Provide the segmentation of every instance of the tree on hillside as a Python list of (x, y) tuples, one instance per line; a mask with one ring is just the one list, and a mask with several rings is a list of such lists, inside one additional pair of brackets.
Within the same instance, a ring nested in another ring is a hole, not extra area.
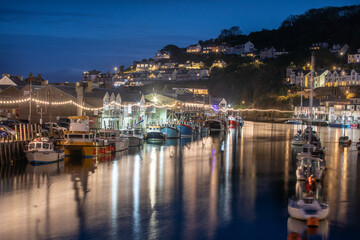
[(240, 26), (234, 26), (229, 29), (223, 29), (218, 37), (218, 39), (222, 40), (227, 38), (229, 37), (241, 35), (242, 33), (239, 27)]

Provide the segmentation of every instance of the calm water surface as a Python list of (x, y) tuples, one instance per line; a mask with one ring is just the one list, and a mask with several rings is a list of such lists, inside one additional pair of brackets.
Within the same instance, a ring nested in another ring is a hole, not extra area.
[[(191, 139), (169, 140), (166, 145), (145, 144), (143, 148), (135, 148), (104, 159), (67, 159), (63, 162), (41, 166), (34, 166), (27, 164), (1, 168), (0, 197), (0, 239), (235, 239), (286, 239), (288, 231), (298, 230), (311, 235), (308, 239), (357, 239), (360, 234), (360, 158), (354, 144), (349, 148), (339, 147), (337, 141), (343, 130), (330, 128), (316, 128), (323, 144), (327, 149), (327, 172), (319, 195), (330, 204), (330, 214), (327, 221), (322, 221), (317, 232), (306, 232), (306, 223), (289, 218), (287, 207), (288, 198), (299, 193), (295, 190), (301, 187), (296, 181), (294, 156), (297, 150), (291, 147), (290, 140), (299, 127), (290, 125), (246, 122), (245, 127), (240, 131), (232, 130), (227, 134)], [(359, 139), (360, 130), (347, 130), (347, 134), (354, 140)]]

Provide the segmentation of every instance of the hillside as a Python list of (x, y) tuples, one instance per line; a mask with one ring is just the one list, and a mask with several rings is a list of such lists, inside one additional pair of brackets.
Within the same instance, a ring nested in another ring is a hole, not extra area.
[[(219, 45), (225, 43), (231, 46), (242, 44), (248, 41), (253, 42), (258, 51), (273, 46), (277, 49), (285, 49), (290, 54), (262, 62), (252, 58), (242, 57), (237, 55), (214, 53), (208, 54), (188, 53), (174, 45), (169, 45), (162, 49), (172, 53), (172, 60), (180, 62), (189, 61), (203, 61), (206, 67), (210, 67), (214, 60), (223, 60), (227, 63), (227, 67), (220, 69), (213, 69), (207, 83), (210, 93), (214, 96), (225, 96), (232, 105), (244, 106), (243, 102), (248, 106), (267, 108), (275, 107), (285, 109), (290, 108), (299, 101), (298, 97), (287, 93), (296, 90), (284, 84), (286, 69), (289, 65), (301, 67), (307, 64), (310, 60), (311, 53), (309, 47), (314, 43), (327, 42), (330, 48), (333, 44), (346, 44), (350, 46), (349, 52), (355, 52), (360, 46), (360, 5), (341, 7), (329, 7), (318, 9), (312, 9), (301, 15), (291, 16), (284, 20), (278, 29), (253, 32), (248, 35), (242, 35), (238, 27), (222, 30), (218, 38), (198, 41), (202, 46), (211, 45)], [(321, 49), (315, 52), (317, 69), (332, 69), (334, 65), (347, 69), (360, 66), (349, 66), (346, 62), (348, 57), (331, 54), (327, 49)]]

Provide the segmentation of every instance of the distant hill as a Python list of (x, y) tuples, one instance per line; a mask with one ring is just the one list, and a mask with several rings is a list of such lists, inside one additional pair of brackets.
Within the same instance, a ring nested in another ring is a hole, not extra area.
[[(278, 29), (272, 30), (263, 29), (263, 31), (253, 32), (248, 35), (238, 35), (212, 40), (216, 43), (226, 42), (234, 45), (243, 43), (249, 40), (252, 41), (257, 49), (273, 46), (277, 49), (285, 49), (291, 51), (307, 48), (313, 43), (322, 42), (326, 42), (330, 45), (339, 43), (342, 44), (347, 44), (353, 49), (360, 48), (360, 5), (352, 5), (354, 6), (336, 7), (328, 7), (317, 9), (312, 9), (301, 15), (291, 15), (284, 21)], [(207, 43), (209, 40), (203, 42)]]
[[(261, 50), (272, 46), (279, 50), (284, 49), (291, 53), (272, 60), (266, 60), (258, 65), (252, 58), (245, 58), (237, 55), (217, 54), (187, 54), (185, 50), (169, 44), (164, 49), (173, 53), (172, 58), (176, 61), (203, 61), (208, 68), (214, 60), (224, 60), (227, 64), (226, 68), (213, 70), (207, 83), (210, 93), (214, 96), (225, 96), (232, 105), (240, 105), (244, 102), (248, 105), (261, 108), (268, 108), (275, 107), (285, 109), (291, 108), (300, 99), (289, 97), (288, 92), (289, 88), (283, 84), (285, 77), (286, 67), (290, 65), (301, 67), (310, 61), (311, 53), (309, 49), (313, 43), (327, 42), (330, 48), (333, 44), (348, 44), (350, 47), (349, 52), (355, 52), (360, 46), (360, 5), (340, 7), (328, 7), (317, 9), (312, 9), (301, 15), (291, 16), (284, 20), (278, 29), (253, 32), (244, 36), (237, 27), (222, 30), (220, 35), (216, 39), (200, 40), (199, 43), (203, 46), (212, 44), (219, 45), (225, 42), (229, 45), (238, 45), (250, 41), (254, 44), (256, 49)], [(325, 49), (321, 49), (315, 53), (316, 59), (316, 68), (330, 68), (334, 66), (346, 68), (353, 67), (346, 64), (347, 57), (334, 55)]]

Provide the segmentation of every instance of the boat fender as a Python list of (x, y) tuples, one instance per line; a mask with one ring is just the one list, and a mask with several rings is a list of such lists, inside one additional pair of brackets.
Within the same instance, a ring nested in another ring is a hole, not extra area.
[(310, 227), (318, 227), (319, 225), (319, 219), (318, 219), (314, 217), (311, 217), (307, 219), (307, 226)]
[(96, 150), (94, 148), (93, 153), (95, 156), (96, 154)]
[(301, 237), (299, 233), (295, 232), (292, 232), (288, 234), (287, 239), (288, 240), (301, 240)]

